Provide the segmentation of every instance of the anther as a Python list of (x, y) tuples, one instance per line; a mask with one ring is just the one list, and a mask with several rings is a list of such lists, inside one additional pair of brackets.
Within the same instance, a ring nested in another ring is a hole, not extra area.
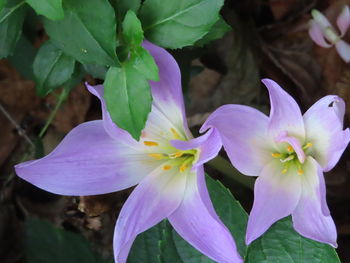
[(157, 142), (151, 141), (143, 141), (144, 145), (147, 146), (158, 146), (159, 144)]
[(292, 152), (294, 151), (292, 146), (289, 145), (287, 148), (287, 151), (291, 153)]
[(308, 148), (312, 147), (313, 144), (309, 142), (310, 143), (307, 143), (304, 147), (303, 145), (303, 150), (307, 149)]
[(184, 154), (181, 152), (176, 152), (172, 154), (170, 154), (170, 158), (177, 158), (182, 156)]
[(160, 160), (164, 158), (164, 155), (163, 154), (155, 153), (151, 153), (147, 155), (149, 155), (149, 156), (158, 160)]
[(282, 174), (286, 174), (288, 170), (285, 168), (281, 171)]
[(188, 165), (187, 164), (183, 164), (179, 167), (179, 171), (182, 172), (183, 172), (187, 169)]
[(163, 170), (167, 170), (171, 169), (172, 166), (170, 165), (164, 165), (163, 168)]
[(302, 169), (298, 169), (297, 174), (299, 175), (303, 175), (304, 173), (304, 171)]
[(275, 158), (280, 158), (281, 156), (281, 154), (276, 152), (277, 153), (272, 153), (271, 156)]

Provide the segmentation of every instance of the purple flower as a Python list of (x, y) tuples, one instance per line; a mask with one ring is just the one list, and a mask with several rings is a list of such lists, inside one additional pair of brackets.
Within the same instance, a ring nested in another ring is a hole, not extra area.
[(271, 104), (271, 111), (269, 117), (250, 107), (238, 105), (225, 105), (216, 110), (208, 119), (201, 129), (214, 127), (219, 131), (223, 145), (233, 165), (242, 173), (249, 176), (259, 176), (256, 181), (254, 191), (255, 195), (253, 207), (249, 218), (246, 236), (246, 241), (248, 245), (263, 234), (273, 223), (286, 216), (292, 215), (293, 224), (296, 231), (305, 237), (332, 245), (336, 248), (336, 229), (326, 202), (325, 184), (323, 174), (334, 167), (350, 140), (349, 129), (343, 130), (343, 120), (345, 108), (344, 101), (337, 96), (332, 95), (324, 97), (315, 103), (303, 116), (295, 100), (276, 83), (268, 78), (262, 81), (268, 88)]
[(25, 180), (45, 190), (61, 195), (94, 195), (118, 191), (138, 184), (122, 208), (116, 224), (114, 236), (114, 246), (115, 262), (122, 263), (126, 261), (129, 251), (137, 235), (167, 218), (178, 233), (194, 247), (215, 261), (225, 263), (242, 262), (231, 234), (218, 217), (213, 207), (206, 187), (203, 168), (203, 163), (215, 157), (222, 146), (220, 138), (216, 130), (212, 129), (200, 137), (193, 139), (186, 122), (182, 92), (180, 72), (177, 63), (168, 52), (146, 41), (143, 46), (153, 55), (159, 68), (160, 82), (151, 82), (153, 100), (152, 109), (139, 142), (134, 140), (128, 133), (115, 125), (106, 109), (102, 86), (88, 86), (89, 91), (99, 98), (102, 104), (103, 120), (92, 121), (81, 124), (68, 134), (52, 153), (41, 159), (22, 163), (15, 167), (18, 175)]
[(341, 58), (347, 63), (350, 61), (350, 45), (342, 40), (348, 29), (350, 24), (350, 12), (348, 6), (344, 6), (343, 10), (339, 15), (336, 22), (339, 30), (340, 34), (336, 31), (327, 18), (321, 13), (317, 10), (313, 9), (311, 13), (313, 18), (310, 22), (309, 34), (313, 41), (321, 47), (328, 48), (334, 45), (336, 48)]

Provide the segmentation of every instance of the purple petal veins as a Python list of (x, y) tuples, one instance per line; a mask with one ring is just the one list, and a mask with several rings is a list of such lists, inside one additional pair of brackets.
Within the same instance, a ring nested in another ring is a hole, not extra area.
[[(304, 236), (336, 247), (336, 230), (326, 202), (326, 193), (323, 173), (333, 168), (337, 162), (350, 141), (350, 134), (349, 129), (343, 130), (343, 121), (345, 109), (345, 102), (337, 96), (332, 95), (324, 97), (318, 101), (302, 116), (299, 108), (294, 99), (272, 80), (265, 79), (261, 81), (267, 86), (270, 95), (271, 105), (271, 110), (269, 118), (253, 109), (245, 106), (237, 105), (225, 105), (216, 110), (208, 119), (204, 126), (217, 129), (222, 139), (223, 146), (234, 166), (244, 174), (259, 176), (256, 182), (254, 191), (255, 195), (253, 207), (248, 222), (246, 241), (249, 244), (264, 233), (275, 221), (292, 214), (294, 229)], [(321, 19), (325, 25), (327, 21)]]
[(71, 131), (54, 151), (42, 159), (18, 164), (15, 168), (18, 175), (25, 180), (48, 191), (66, 195), (94, 195), (116, 191), (138, 184), (124, 205), (117, 221), (114, 234), (114, 254), (116, 263), (126, 263), (129, 251), (136, 236), (167, 217), (181, 236), (208, 257), (221, 263), (239, 263), (243, 262), (237, 251), (235, 243), (229, 231), (220, 220), (213, 207), (205, 184), (203, 164), (217, 155), (222, 145), (221, 138), (216, 129), (211, 128), (203, 135), (194, 140), (187, 126), (181, 84), (180, 70), (174, 58), (165, 50), (146, 41), (142, 44), (153, 56), (159, 68), (160, 82), (150, 82), (153, 99), (152, 109), (139, 141), (134, 140), (127, 132), (119, 128), (112, 120), (107, 110), (103, 96), (103, 86), (86, 86), (101, 102), (103, 120), (83, 123)]

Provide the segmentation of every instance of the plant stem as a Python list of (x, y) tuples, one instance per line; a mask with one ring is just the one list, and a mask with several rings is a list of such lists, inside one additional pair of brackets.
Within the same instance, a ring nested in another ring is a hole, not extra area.
[(57, 112), (60, 107), (64, 101), (67, 97), (69, 93), (69, 90), (65, 88), (64, 87), (58, 98), (58, 100), (56, 104), (54, 109), (53, 110), (50, 114), (49, 117), (46, 122), (44, 127), (41, 130), (38, 136), (40, 138), (42, 138), (51, 123), (56, 115)]
[(224, 158), (218, 155), (218, 156), (207, 163), (208, 165), (217, 170), (227, 177), (234, 180), (252, 190), (254, 189), (255, 178), (250, 176), (246, 176), (242, 174), (232, 166), (232, 164)]

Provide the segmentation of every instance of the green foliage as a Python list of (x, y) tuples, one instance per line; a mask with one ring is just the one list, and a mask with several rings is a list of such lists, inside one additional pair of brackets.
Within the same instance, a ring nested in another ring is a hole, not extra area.
[(94, 252), (92, 250), (88, 241), (80, 235), (57, 228), (48, 222), (36, 219), (27, 219), (26, 226), (25, 253), (28, 263), (107, 263), (112, 263), (112, 261), (108, 261), (103, 259)]
[(130, 60), (136, 70), (146, 78), (146, 79), (155, 81), (159, 81), (158, 68), (154, 60), (154, 59), (147, 50), (141, 47), (139, 47), (133, 51), (132, 56)]
[(43, 96), (49, 93), (55, 89), (59, 87), (64, 83), (69, 80), (73, 73), (74, 72), (75, 62), (74, 58), (71, 57), (64, 54), (62, 50), (59, 49), (50, 42), (52, 41), (48, 41), (41, 46), (36, 57), (34, 61), (33, 68), (35, 77), (37, 84), (36, 88), (39, 95)]
[(5, 7), (6, 1), (7, 0), (0, 0), (0, 11)]
[(177, 1), (169, 0), (146, 0), (140, 10), (140, 16), (147, 39), (163, 47), (170, 48), (179, 48), (191, 45), (208, 33), (213, 25), (219, 18), (219, 12), (224, 2), (223, 0), (181, 0)]
[(141, 5), (141, 0), (110, 0), (110, 1), (117, 11), (118, 15), (122, 18), (124, 17), (126, 13), (130, 10), (134, 12), (135, 13), (137, 13)]
[(204, 38), (202, 38), (195, 43), (196, 46), (203, 46), (216, 39), (220, 39), (221, 38), (228, 32), (233, 29), (223, 20), (224, 19), (220, 17), (220, 19), (215, 23), (207, 34), (202, 37)]
[(331, 246), (308, 239), (301, 236), (296, 232), (294, 231), (290, 216), (276, 223), (261, 237), (252, 243), (248, 250), (246, 261), (246, 263), (278, 263), (280, 262), (287, 263), (341, 263), (335, 251)]
[(134, 12), (129, 9), (122, 24), (123, 41), (128, 44), (124, 50), (128, 53), (127, 58), (122, 64), (121, 68), (111, 67), (107, 73), (104, 84), (105, 90), (104, 96), (106, 101), (107, 107), (113, 121), (121, 128), (127, 131), (137, 140), (139, 139), (141, 132), (145, 125), (148, 115), (151, 110), (151, 106), (152, 100), (150, 86), (148, 80), (158, 80), (158, 68), (153, 58), (146, 49), (140, 46), (143, 40), (143, 33), (141, 24)]
[(141, 131), (144, 127), (148, 114), (151, 109), (151, 103), (152, 101), (150, 87), (148, 81), (134, 68), (132, 63), (126, 61), (121, 68), (112, 67), (108, 70), (104, 84), (105, 91), (104, 96), (106, 101), (107, 107), (113, 121), (121, 128), (126, 130), (137, 140), (140, 138)]
[(57, 21), (45, 20), (44, 24), (45, 28), (53, 43), (69, 55), (84, 64), (98, 64), (103, 65), (118, 66), (119, 62), (115, 52), (116, 44), (116, 22), (114, 10), (107, 0), (86, 0), (83, 2), (75, 0), (66, 0), (64, 3), (65, 16), (63, 20)]
[(90, 74), (93, 78), (95, 78), (99, 79), (104, 80), (108, 69), (106, 66), (90, 64), (84, 64), (83, 67), (86, 72), (86, 73)]
[(143, 32), (142, 28), (141, 23), (134, 12), (130, 9), (126, 14), (122, 25), (124, 41), (126, 42), (129, 47), (134, 48), (141, 45), (144, 35), (143, 37)]
[(37, 51), (24, 35), (23, 34), (17, 43), (17, 44), (12, 56), (8, 57), (8, 59), (13, 66), (19, 71), (22, 76), (28, 79), (34, 79), (33, 68), (33, 64)]
[(64, 18), (64, 12), (62, 6), (62, 0), (44, 0), (46, 1), (40, 0), (26, 0), (26, 1), (37, 13), (38, 14), (43, 15), (52, 20), (59, 20)]
[[(160, 241), (162, 237), (167, 223), (166, 221), (162, 221), (161, 223), (150, 229), (146, 231), (142, 234), (142, 238), (137, 238), (133, 245), (127, 261), (129, 263), (151, 262), (154, 263), (161, 263), (159, 256), (160, 254)], [(167, 261), (170, 262), (175, 262), (173, 261)]]
[[(0, 59), (8, 56), (12, 54), (13, 50), (16, 48), (16, 44), (19, 39), (21, 35), (23, 23), (26, 11), (26, 7), (23, 2), (15, 1), (10, 1), (8, 5), (6, 5), (0, 12)], [(4, 3), (1, 4), (4, 5)]]
[(141, 24), (137, 17), (133, 11), (129, 10), (124, 19), (123, 24), (123, 37), (125, 42), (127, 43), (131, 58), (130, 57), (130, 62), (132, 63), (134, 68), (139, 71), (140, 74), (143, 74), (146, 79), (151, 80), (158, 81), (159, 79), (158, 72), (158, 68), (153, 58), (147, 50), (140, 46), (144, 38), (142, 29)]

